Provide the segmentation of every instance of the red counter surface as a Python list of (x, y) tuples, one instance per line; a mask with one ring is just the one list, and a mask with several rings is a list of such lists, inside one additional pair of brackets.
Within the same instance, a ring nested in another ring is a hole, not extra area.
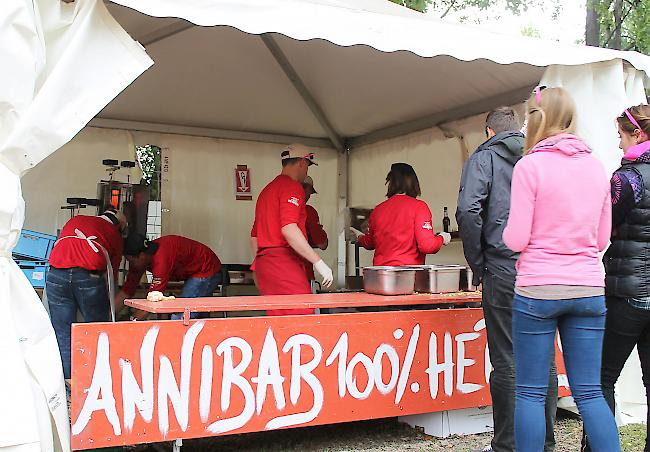
[(174, 313), (183, 312), (187, 309), (194, 312), (251, 311), (271, 309), (367, 307), (432, 305), (441, 304), (459, 304), (481, 302), (481, 292), (460, 292), (444, 294), (419, 294), (399, 296), (385, 296), (356, 292), (347, 293), (328, 293), (309, 295), (293, 295), (230, 297), (195, 298), (187, 299), (177, 298), (169, 301), (151, 302), (144, 300), (125, 300), (126, 305), (152, 313)]

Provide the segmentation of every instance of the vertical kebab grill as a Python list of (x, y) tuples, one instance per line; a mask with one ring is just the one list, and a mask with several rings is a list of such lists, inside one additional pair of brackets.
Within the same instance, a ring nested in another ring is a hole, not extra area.
[[(129, 229), (144, 235), (146, 235), (147, 229), (147, 222), (149, 195), (149, 187), (145, 185), (131, 183), (131, 169), (135, 167), (135, 162), (131, 161), (119, 161), (111, 159), (102, 160), (103, 165), (108, 167), (109, 179), (100, 181), (97, 186), (97, 212), (98, 214), (110, 208), (122, 211), (126, 216), (129, 223)], [(128, 169), (127, 182), (114, 180), (114, 173), (121, 169)]]

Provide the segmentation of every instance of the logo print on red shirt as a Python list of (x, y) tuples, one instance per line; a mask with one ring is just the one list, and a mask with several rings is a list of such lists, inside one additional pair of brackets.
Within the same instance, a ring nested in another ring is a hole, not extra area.
[(300, 202), (298, 198), (296, 197), (292, 197), (288, 199), (288, 203), (294, 204), (294, 205), (298, 207), (300, 206)]
[(432, 223), (428, 221), (423, 224), (422, 228), (426, 230), (433, 230), (433, 228), (431, 224)]

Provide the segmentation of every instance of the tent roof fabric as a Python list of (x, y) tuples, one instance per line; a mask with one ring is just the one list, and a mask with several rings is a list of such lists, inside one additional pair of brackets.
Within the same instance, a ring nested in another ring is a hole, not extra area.
[(323, 39), (340, 46), (366, 45), (385, 52), (409, 51), (423, 57), (446, 55), (465, 61), (485, 58), (501, 64), (521, 62), (538, 66), (583, 64), (620, 58), (626, 59), (636, 67), (650, 73), (650, 58), (635, 52), (623, 52), (600, 48), (562, 44), (552, 41), (494, 33), (477, 27), (450, 23), (407, 9), (386, 0), (270, 0), (263, 2), (256, 0), (191, 0), (180, 2), (172, 0), (113, 0), (113, 2), (132, 8), (153, 17), (171, 17), (182, 18), (201, 26), (231, 26), (250, 34), (279, 33), (297, 40)]
[[(517, 38), (441, 21), (382, 0), (186, 0), (114, 0), (108, 9), (132, 37), (144, 45), (156, 64), (99, 114), (101, 118), (316, 138), (339, 137), (357, 145), (381, 136), (386, 128), (396, 133), (418, 127), (483, 112), (500, 104), (521, 102), (550, 65), (579, 65), (621, 59), (650, 75), (650, 57), (636, 53), (568, 45), (528, 38)], [(274, 45), (284, 57), (279, 59), (271, 52)]]

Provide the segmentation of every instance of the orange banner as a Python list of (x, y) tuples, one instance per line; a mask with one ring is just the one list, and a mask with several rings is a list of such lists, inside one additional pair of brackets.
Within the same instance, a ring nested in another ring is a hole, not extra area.
[(443, 309), (427, 311), (404, 311), (305, 316), (235, 318), (192, 321), (187, 327), (180, 321), (73, 324), (72, 389), (72, 429), (74, 449), (85, 449), (340, 422), (483, 406), (491, 404), (487, 382), (490, 369), (486, 348), (485, 325), (481, 309)]

